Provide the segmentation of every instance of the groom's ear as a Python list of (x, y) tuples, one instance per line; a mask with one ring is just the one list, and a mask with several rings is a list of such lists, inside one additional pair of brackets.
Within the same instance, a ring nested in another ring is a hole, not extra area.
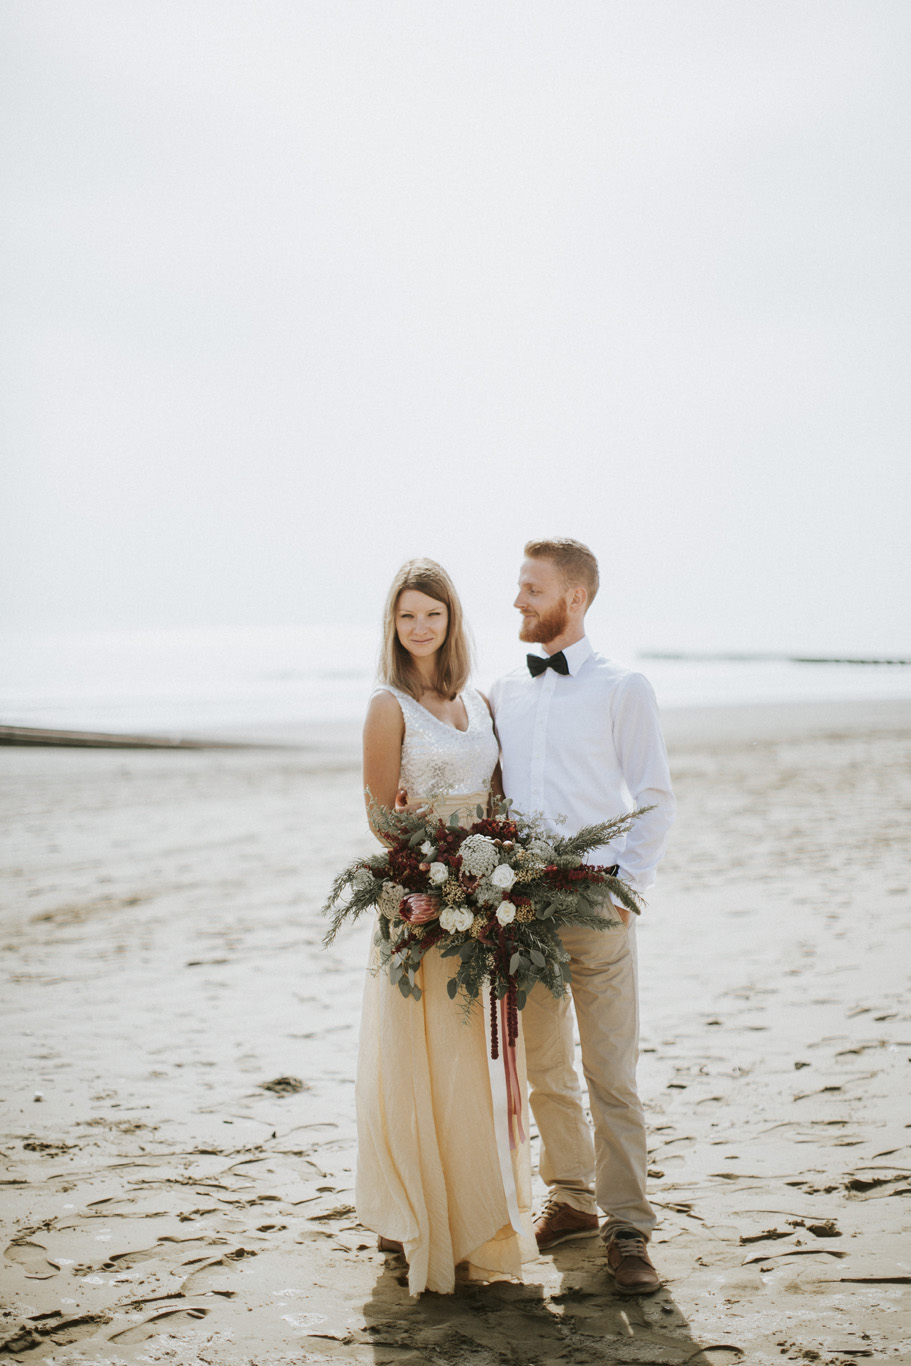
[(582, 585), (575, 585), (572, 590), (569, 599), (570, 605), (576, 608), (582, 607), (583, 611), (587, 608), (588, 602), (588, 593)]

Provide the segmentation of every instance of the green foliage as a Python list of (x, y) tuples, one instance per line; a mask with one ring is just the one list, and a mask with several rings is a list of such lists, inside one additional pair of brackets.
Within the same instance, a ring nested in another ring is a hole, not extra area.
[[(510, 891), (491, 894), (491, 881), (463, 880), (465, 903), (475, 916), (474, 931), (451, 931), (435, 945), (442, 957), (457, 960), (447, 990), (452, 1000), (461, 992), (468, 1010), (481, 995), (486, 983), (498, 999), (512, 988), (520, 1010), (534, 986), (542, 983), (556, 998), (565, 995), (571, 975), (559, 932), (563, 927), (578, 926), (599, 930), (619, 925), (608, 896), (636, 914), (640, 912), (639, 896), (617, 876), (584, 863), (584, 856), (627, 832), (649, 806), (585, 828), (572, 837), (555, 837), (539, 817), (528, 818), (511, 810), (511, 801), (493, 798), (489, 818), (480, 805), (473, 809), (484, 834), (498, 837), (499, 861), (521, 875)], [(323, 910), (330, 922), (323, 943), (331, 944), (344, 922), (357, 920), (365, 911), (381, 906), (374, 942), (377, 950), (376, 971), (385, 971), (406, 998), (421, 999), (416, 974), (429, 947), (423, 940), (424, 933), (400, 919), (394, 893), (384, 893), (391, 906), (382, 901), (384, 882), (396, 880), (389, 863), (390, 850), (401, 849), (412, 878), (417, 867), (413, 854), (426, 844), (432, 852), (423, 856), (448, 862), (451, 878), (459, 873), (451, 857), (475, 826), (460, 824), (460, 816), (470, 819), (471, 812), (454, 812), (445, 823), (427, 809), (398, 813), (370, 800), (370, 823), (388, 848), (351, 864), (334, 879)], [(530, 904), (535, 919), (517, 918), (501, 928), (495, 917), (497, 905), (513, 898), (518, 905)], [(543, 847), (544, 854), (523, 865), (516, 856), (531, 845)], [(439, 893), (428, 881), (426, 891)], [(506, 828), (491, 821), (513, 823)]]
[(605, 822), (586, 826), (574, 836), (549, 840), (558, 857), (572, 856), (580, 859), (584, 854), (609, 843), (614, 839), (629, 832), (636, 819), (655, 807), (647, 806), (624, 814)]
[(365, 867), (364, 861), (359, 861), (345, 869), (334, 879), (322, 913), (330, 916), (330, 924), (323, 938), (324, 947), (331, 944), (345, 921), (356, 921), (364, 911), (372, 909), (375, 905), (381, 882), (374, 880), (371, 885), (355, 891), (353, 884), (358, 872)]

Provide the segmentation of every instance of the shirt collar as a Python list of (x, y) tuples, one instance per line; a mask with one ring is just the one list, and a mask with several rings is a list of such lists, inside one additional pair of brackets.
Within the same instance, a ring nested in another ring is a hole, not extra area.
[(581, 638), (563, 651), (569, 670), (570, 676), (575, 676), (588, 658), (594, 653), (593, 648), (587, 636)]
[[(562, 651), (566, 660), (570, 676), (575, 676), (586, 660), (594, 653), (593, 648), (587, 636), (583, 637)], [(539, 652), (542, 658), (548, 657), (543, 647), (539, 647)]]

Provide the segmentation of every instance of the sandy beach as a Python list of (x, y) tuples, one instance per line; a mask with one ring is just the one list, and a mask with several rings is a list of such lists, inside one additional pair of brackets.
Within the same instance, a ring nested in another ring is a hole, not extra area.
[(450, 1297), (408, 1298), (401, 1259), (381, 1255), (353, 1212), (355, 1052), (369, 925), (347, 932), (326, 952), (320, 909), (334, 871), (371, 844), (360, 801), (357, 727), (294, 733), (288, 747), (177, 751), (0, 748), (2, 828), (2, 1217), (0, 1356), (16, 1362), (270, 1366), (310, 1363), (652, 1363), (683, 1364), (911, 1362), (911, 1004), (907, 987), (911, 948), (911, 703), (670, 712), (665, 720), (680, 811), (670, 851), (639, 930), (643, 1031), (640, 1082), (650, 1126), (651, 1194), (662, 1218), (653, 1253), (668, 1286), (648, 1301), (622, 1300), (609, 1285), (598, 1241), (569, 1243), (526, 1267), (525, 1285), (466, 1286)]

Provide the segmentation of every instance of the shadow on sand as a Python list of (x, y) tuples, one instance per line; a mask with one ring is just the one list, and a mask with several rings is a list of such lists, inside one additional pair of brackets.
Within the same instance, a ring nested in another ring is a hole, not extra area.
[(744, 1358), (744, 1350), (732, 1343), (699, 1343), (667, 1288), (649, 1297), (624, 1297), (617, 1293), (605, 1271), (600, 1250), (581, 1256), (577, 1246), (560, 1250), (527, 1268), (528, 1281), (524, 1283), (460, 1284), (453, 1295), (425, 1294), (418, 1299), (409, 1297), (404, 1259), (390, 1255), (363, 1310), (376, 1366), (390, 1366), (394, 1363), (455, 1363), (466, 1366), (546, 1366), (550, 1363), (579, 1366), (633, 1363), (637, 1366), (737, 1366)]

